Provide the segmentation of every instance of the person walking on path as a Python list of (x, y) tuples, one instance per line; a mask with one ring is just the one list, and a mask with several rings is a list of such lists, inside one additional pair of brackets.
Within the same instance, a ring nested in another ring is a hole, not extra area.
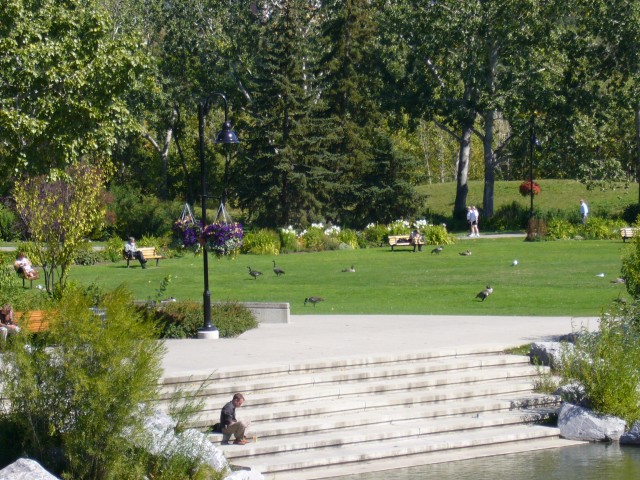
[(586, 224), (587, 219), (589, 211), (589, 210), (588, 206), (584, 200), (585, 199), (581, 199), (580, 202), (580, 213), (583, 225)]
[(479, 217), (479, 212), (475, 206), (469, 206), (467, 210), (467, 220), (469, 224), (470, 228), (470, 232), (468, 236), (471, 237), (479, 237), (478, 221)]
[(245, 400), (243, 395), (237, 392), (230, 401), (222, 408), (220, 416), (220, 427), (223, 434), (222, 445), (228, 445), (231, 435), (235, 435), (234, 445), (243, 445), (247, 443), (245, 436), (245, 432), (251, 423), (247, 421), (240, 421), (236, 420), (235, 409), (241, 407)]

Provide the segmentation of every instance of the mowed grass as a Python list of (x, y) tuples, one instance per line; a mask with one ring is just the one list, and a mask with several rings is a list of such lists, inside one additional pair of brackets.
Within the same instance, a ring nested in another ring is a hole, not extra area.
[[(633, 183), (626, 186), (621, 184), (617, 188), (604, 190), (598, 189), (588, 190), (585, 185), (579, 182), (570, 180), (536, 179), (541, 187), (541, 193), (534, 197), (534, 208), (544, 210), (557, 210), (578, 212), (580, 198), (585, 199), (590, 208), (592, 215), (604, 216), (614, 214), (621, 214), (625, 207), (630, 204), (638, 202), (638, 183)], [(426, 195), (425, 206), (431, 213), (447, 216), (451, 214), (455, 200), (456, 188), (455, 182), (420, 185), (417, 189), (421, 194)], [(501, 206), (508, 205), (515, 201), (528, 211), (530, 204), (530, 197), (523, 197), (518, 190), (521, 181), (501, 181), (495, 183), (494, 202), (494, 210), (498, 211)], [(470, 181), (467, 205), (482, 206), (484, 181)]]
[[(598, 316), (614, 298), (627, 296), (624, 285), (612, 284), (611, 280), (619, 276), (622, 253), (630, 245), (617, 241), (582, 241), (526, 242), (521, 238), (459, 240), (457, 244), (445, 247), (442, 255), (431, 254), (429, 245), (420, 253), (402, 249), (393, 252), (387, 247), (346, 251), (335, 251), (268, 256), (242, 255), (234, 260), (209, 256), (210, 289), (212, 301), (289, 302), (292, 314), (446, 314), (563, 316)], [(151, 261), (145, 271), (135, 261), (129, 270), (122, 262), (85, 267), (77, 266), (71, 270), (71, 280), (84, 285), (95, 283), (108, 290), (122, 284), (128, 285), (138, 300), (154, 299), (162, 278), (171, 275), (171, 280), (164, 296), (178, 299), (201, 301), (203, 292), (203, 258), (188, 254), (181, 258), (162, 260), (157, 268)], [(491, 285), (495, 292), (483, 303), (474, 297), (486, 285)], [(318, 296), (326, 299), (314, 307), (303, 303), (308, 296)], [(248, 266), (264, 274), (255, 280), (248, 275)], [(272, 260), (287, 273), (279, 277), (274, 274)], [(344, 273), (340, 270), (355, 265), (356, 273)], [(473, 255), (465, 257), (457, 253), (470, 249)], [(519, 265), (511, 266), (516, 258)]]

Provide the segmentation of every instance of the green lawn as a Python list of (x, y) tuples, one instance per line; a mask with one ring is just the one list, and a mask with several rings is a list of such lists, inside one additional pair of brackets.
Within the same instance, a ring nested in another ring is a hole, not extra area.
[[(614, 298), (627, 295), (623, 286), (609, 283), (619, 275), (621, 254), (626, 246), (620, 241), (584, 241), (526, 242), (521, 239), (479, 239), (461, 241), (444, 249), (441, 255), (431, 254), (429, 245), (421, 254), (406, 249), (393, 252), (386, 248), (290, 254), (275, 257), (243, 255), (234, 260), (218, 259), (210, 255), (210, 287), (212, 301), (244, 301), (289, 302), (292, 314), (437, 314), (576, 316), (599, 316), (605, 306)], [(167, 274), (172, 276), (165, 296), (201, 301), (203, 289), (203, 259), (189, 254), (181, 258), (161, 260), (158, 268), (149, 261), (149, 267), (143, 271), (136, 262), (127, 270), (124, 261), (88, 267), (72, 267), (71, 280), (86, 285), (96, 283), (109, 290), (124, 282), (138, 299), (154, 298), (161, 281)], [(475, 295), (488, 283), (496, 290), (484, 303), (474, 299)], [(304, 298), (312, 295), (326, 298), (315, 307), (303, 305)], [(272, 270), (273, 259), (287, 273), (277, 278)], [(249, 276), (247, 266), (264, 273), (256, 280)], [(469, 248), (473, 255), (466, 257), (457, 254)], [(353, 264), (356, 273), (340, 272)], [(516, 266), (511, 265), (515, 258), (520, 263)]]
[[(576, 181), (536, 179), (541, 187), (541, 193), (534, 197), (534, 208), (544, 210), (555, 209), (578, 212), (580, 198), (584, 198), (589, 206), (592, 214), (601, 216), (616, 213), (621, 213), (627, 205), (638, 202), (638, 184), (634, 183), (625, 188), (621, 186), (615, 189), (608, 189), (603, 191), (598, 189), (589, 190), (582, 184)], [(455, 199), (456, 189), (455, 183), (443, 183), (420, 185), (417, 190), (426, 196), (425, 206), (434, 214), (451, 215)], [(519, 203), (528, 210), (530, 203), (530, 198), (521, 196), (518, 190), (521, 181), (501, 181), (495, 183), (494, 202), (494, 207), (496, 211), (503, 205), (508, 205), (515, 201)], [(482, 206), (484, 181), (469, 181), (468, 205)]]

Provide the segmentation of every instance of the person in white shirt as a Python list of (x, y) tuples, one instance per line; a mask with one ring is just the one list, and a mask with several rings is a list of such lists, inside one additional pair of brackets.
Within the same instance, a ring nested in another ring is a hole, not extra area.
[(124, 249), (124, 253), (128, 259), (138, 259), (140, 262), (142, 268), (145, 269), (147, 261), (144, 257), (143, 253), (137, 249), (134, 237), (130, 237), (128, 242), (125, 245)]
[(25, 279), (32, 280), (38, 278), (38, 272), (34, 269), (30, 260), (26, 256), (22, 251), (16, 256), (16, 260), (14, 263), (14, 267), (17, 273), (22, 274)]
[(580, 201), (580, 213), (583, 225), (584, 224), (586, 224), (587, 219), (589, 211), (588, 205), (586, 203), (582, 198)]

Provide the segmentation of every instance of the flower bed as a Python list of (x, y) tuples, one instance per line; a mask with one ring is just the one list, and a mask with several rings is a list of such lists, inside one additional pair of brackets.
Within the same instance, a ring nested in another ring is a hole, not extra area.
[(521, 183), (519, 187), (519, 191), (522, 196), (529, 196), (532, 190), (534, 195), (538, 195), (541, 190), (540, 186), (535, 181), (533, 182), (526, 180)]

